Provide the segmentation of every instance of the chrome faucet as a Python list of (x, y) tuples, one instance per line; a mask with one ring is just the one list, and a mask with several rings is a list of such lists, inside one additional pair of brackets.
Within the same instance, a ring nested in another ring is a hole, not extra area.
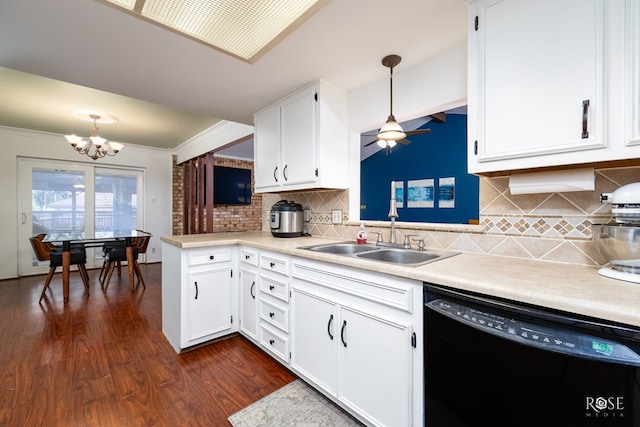
[(390, 208), (388, 216), (391, 220), (390, 243), (393, 244), (397, 244), (396, 229), (395, 221), (398, 216), (397, 209), (397, 204), (395, 196), (395, 191), (390, 200)]

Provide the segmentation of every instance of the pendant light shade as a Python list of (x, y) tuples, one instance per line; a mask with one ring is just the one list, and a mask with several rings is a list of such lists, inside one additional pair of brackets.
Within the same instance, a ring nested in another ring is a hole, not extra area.
[(403, 130), (401, 126), (397, 122), (391, 113), (385, 123), (380, 129), (377, 135), (377, 140), (391, 140), (395, 141), (402, 140), (406, 138), (406, 134)]

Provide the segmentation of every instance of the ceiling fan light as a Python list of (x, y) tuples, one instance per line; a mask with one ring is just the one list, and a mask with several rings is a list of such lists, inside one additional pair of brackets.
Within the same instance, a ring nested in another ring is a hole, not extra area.
[(387, 144), (387, 142), (386, 140), (378, 139), (376, 143), (381, 148), (386, 148)]
[(386, 141), (389, 148), (392, 148), (396, 146), (397, 144), (398, 143), (394, 140), (390, 140)]
[(398, 123), (393, 115), (390, 115), (387, 120), (385, 124), (381, 127), (379, 132), (377, 135), (377, 139), (398, 141), (406, 138), (406, 134)]

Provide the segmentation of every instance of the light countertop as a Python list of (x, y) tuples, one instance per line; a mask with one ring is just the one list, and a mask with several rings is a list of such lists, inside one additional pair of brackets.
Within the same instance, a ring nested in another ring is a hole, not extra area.
[(536, 305), (599, 318), (640, 327), (640, 284), (607, 278), (596, 273), (599, 268), (575, 265), (469, 253), (461, 253), (455, 256), (417, 267), (403, 266), (305, 250), (300, 247), (339, 241), (345, 241), (318, 237), (276, 238), (269, 232), (234, 232), (175, 236), (162, 236), (160, 241), (185, 249), (225, 245), (245, 245), (261, 249), (388, 274), (514, 300)]

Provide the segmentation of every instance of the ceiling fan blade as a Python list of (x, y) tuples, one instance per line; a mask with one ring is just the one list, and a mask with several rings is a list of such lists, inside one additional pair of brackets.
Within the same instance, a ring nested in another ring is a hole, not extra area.
[(428, 117), (430, 117), (435, 121), (441, 123), (445, 123), (446, 121), (446, 114), (445, 112), (442, 112), (438, 113), (432, 114)]
[(412, 135), (427, 134), (431, 132), (431, 129), (416, 129), (418, 130), (409, 131), (405, 131), (405, 134), (408, 135)]
[(367, 147), (374, 144), (375, 143), (377, 143), (377, 140), (374, 140), (364, 145), (363, 147)]
[(411, 143), (412, 142), (406, 139), (403, 139), (401, 140), (396, 141), (398, 144), (407, 145)]

